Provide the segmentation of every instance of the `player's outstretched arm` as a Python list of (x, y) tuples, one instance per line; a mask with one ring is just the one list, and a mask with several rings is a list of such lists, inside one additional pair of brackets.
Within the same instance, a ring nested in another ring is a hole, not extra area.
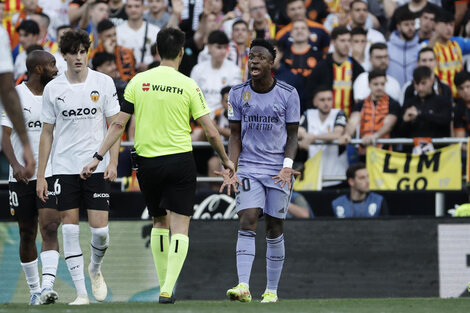
[(301, 173), (292, 169), (293, 161), (295, 158), (298, 146), (298, 123), (290, 123), (286, 125), (287, 133), (287, 138), (284, 157), (285, 156), (283, 167), (278, 175), (274, 176), (273, 179), (275, 179), (275, 183), (281, 183), (281, 189), (287, 183), (290, 190), (292, 187), (292, 180), (293, 176), (301, 175), (299, 174)]
[(23, 175), (28, 178), (34, 175), (35, 167), (35, 162), (30, 145), (26, 129), (22, 110), (19, 98), (15, 88), (13, 75), (10, 71), (5, 73), (0, 73), (0, 95), (4, 108), (18, 135), (23, 146), (24, 170)]
[(39, 150), (38, 163), (37, 180), (36, 191), (38, 197), (44, 202), (48, 199), (48, 189), (47, 182), (45, 178), (45, 172), (51, 150), (53, 139), (53, 132), (55, 124), (43, 123), (42, 130), (40, 138)]
[[(228, 148), (230, 161), (234, 164), (238, 164), (238, 160), (241, 150), (241, 122), (230, 122), (230, 126), (231, 132), (229, 139), (229, 143)], [(222, 172), (216, 171), (215, 174), (223, 177), (224, 181), (220, 188), (219, 192), (222, 193), (225, 187), (227, 186), (227, 193), (229, 196), (233, 187), (234, 192), (238, 192), (237, 186), (241, 184), (235, 172), (232, 177), (226, 169)]]
[(3, 125), (2, 142), (2, 149), (13, 170), (13, 176), (17, 181), (21, 181), (27, 184), (29, 180), (24, 174), (24, 168), (17, 160), (12, 146), (10, 136), (11, 138), (12, 128)]
[[(101, 156), (105, 155), (111, 148), (117, 142), (121, 136), (124, 130), (127, 123), (131, 116), (131, 114), (120, 111), (117, 116), (112, 122), (108, 129), (107, 133), (97, 153)], [(83, 179), (89, 178), (96, 169), (100, 161), (96, 158), (93, 158), (91, 162), (83, 168), (82, 172), (80, 173), (80, 177)]]

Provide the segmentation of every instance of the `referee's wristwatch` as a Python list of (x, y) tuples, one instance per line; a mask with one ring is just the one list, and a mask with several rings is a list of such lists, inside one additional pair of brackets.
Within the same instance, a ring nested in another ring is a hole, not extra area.
[(94, 156), (93, 154), (93, 158), (97, 158), (100, 162), (101, 161), (103, 160), (103, 156), (99, 155), (98, 152), (95, 152)]

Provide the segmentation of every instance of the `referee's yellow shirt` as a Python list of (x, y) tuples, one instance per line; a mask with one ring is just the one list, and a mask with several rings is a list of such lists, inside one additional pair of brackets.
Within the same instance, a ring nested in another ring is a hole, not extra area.
[[(138, 155), (144, 157), (155, 157), (192, 151), (190, 119), (191, 114), (195, 120), (211, 112), (200, 89), (194, 80), (182, 74), (173, 68), (165, 66), (160, 66), (138, 74), (130, 81), (125, 90), (123, 107), (133, 105), (136, 120), (135, 133), (135, 148)], [(125, 112), (132, 113), (127, 110), (120, 109)]]

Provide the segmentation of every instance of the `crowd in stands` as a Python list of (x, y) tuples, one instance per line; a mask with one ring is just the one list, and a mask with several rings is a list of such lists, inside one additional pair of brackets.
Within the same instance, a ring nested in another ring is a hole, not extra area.
[[(121, 98), (126, 85), (135, 74), (158, 66), (160, 61), (155, 44), (157, 32), (164, 27), (177, 27), (186, 33), (185, 52), (180, 71), (193, 78), (202, 89), (217, 127), (226, 140), (230, 134), (227, 116), (227, 94), (230, 86), (249, 80), (248, 62), (250, 42), (256, 38), (270, 39), (278, 51), (273, 76), (297, 88), (301, 101), (302, 124), (299, 131), (300, 149), (310, 156), (320, 150), (332, 164), (325, 164), (323, 175), (344, 175), (349, 165), (346, 145), (354, 138), (362, 138), (362, 146), (373, 145), (378, 138), (399, 137), (466, 137), (470, 131), (470, 75), (467, 71), (470, 66), (470, 18), (469, 1), (433, 0), (0, 0), (0, 18), (10, 37), (17, 84), (27, 80), (25, 61), (27, 53), (42, 48), (55, 56), (60, 74), (66, 68), (57, 43), (65, 32), (72, 28), (85, 28), (91, 39), (89, 67), (113, 77)], [(210, 175), (219, 165), (211, 153), (201, 153), (202, 175)], [(203, 132), (196, 122), (192, 121), (192, 140), (203, 140)], [(337, 140), (342, 146), (312, 145), (317, 140)], [(124, 140), (133, 140), (132, 120)], [(357, 151), (359, 158), (364, 158), (364, 148)]]

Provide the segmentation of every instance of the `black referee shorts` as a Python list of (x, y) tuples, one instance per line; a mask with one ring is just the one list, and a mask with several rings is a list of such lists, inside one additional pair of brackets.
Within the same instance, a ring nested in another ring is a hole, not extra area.
[(196, 178), (197, 176), (195, 162), (192, 152), (183, 153), (150, 158), (138, 157), (139, 167), (137, 173), (138, 182), (143, 193), (150, 215), (154, 217), (162, 216), (166, 215), (166, 210), (191, 217), (193, 213), (194, 200), (196, 188)]
[(26, 221), (34, 219), (38, 214), (38, 209), (46, 208), (57, 209), (57, 200), (54, 191), (54, 181), (52, 177), (48, 177), (46, 180), (48, 184), (48, 200), (44, 203), (37, 197), (36, 188), (37, 181), (33, 180), (26, 184), (22, 182), (9, 182), (9, 192), (10, 214), (19, 221)]

